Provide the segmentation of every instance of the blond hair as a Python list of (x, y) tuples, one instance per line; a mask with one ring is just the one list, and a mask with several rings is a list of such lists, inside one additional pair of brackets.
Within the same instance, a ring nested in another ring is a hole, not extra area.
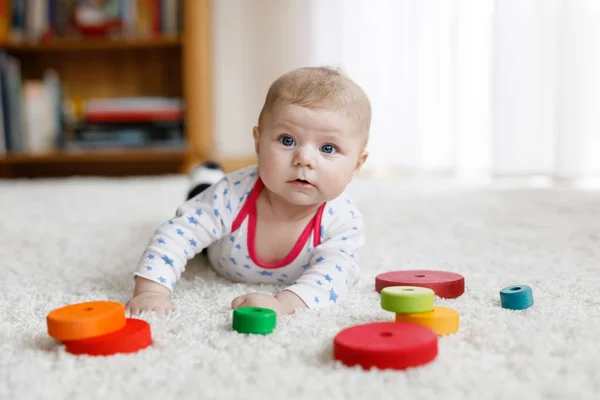
[(371, 120), (371, 107), (370, 102), (366, 94), (359, 85), (337, 70), (327, 67), (303, 67), (291, 71), (281, 76), (273, 82), (268, 91), (265, 102), (259, 116), (259, 126), (263, 122), (264, 118), (278, 104), (292, 104), (314, 109), (324, 109), (334, 111), (342, 111), (357, 122), (360, 131), (368, 137)]

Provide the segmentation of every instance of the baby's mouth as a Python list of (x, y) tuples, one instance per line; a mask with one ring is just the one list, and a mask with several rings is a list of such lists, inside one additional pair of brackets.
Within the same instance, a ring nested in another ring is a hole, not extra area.
[(314, 186), (312, 183), (306, 180), (302, 179), (296, 179), (291, 181), (290, 182), (290, 183), (299, 184), (305, 186)]

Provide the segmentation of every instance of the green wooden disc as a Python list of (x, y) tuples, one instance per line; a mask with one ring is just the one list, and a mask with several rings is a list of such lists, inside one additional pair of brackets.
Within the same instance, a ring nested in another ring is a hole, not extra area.
[(240, 333), (259, 334), (267, 334), (272, 332), (276, 325), (276, 313), (272, 309), (257, 307), (240, 307), (233, 310), (233, 329)]
[(389, 286), (381, 290), (380, 294), (381, 300), (381, 307), (385, 310), (402, 314), (428, 312), (434, 310), (434, 306), (435, 292), (431, 289), (422, 287), (410, 286)]

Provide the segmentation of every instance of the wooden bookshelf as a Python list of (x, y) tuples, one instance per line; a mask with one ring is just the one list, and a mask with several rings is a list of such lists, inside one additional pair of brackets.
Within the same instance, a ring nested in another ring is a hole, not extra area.
[(182, 44), (182, 38), (179, 34), (178, 36), (164, 36), (144, 38), (107, 38), (91, 39), (79, 38), (53, 39), (41, 42), (16, 41), (0, 43), (0, 49), (15, 53), (34, 52), (61, 51), (85, 51), (108, 50), (131, 50), (145, 48), (154, 49), (168, 47), (180, 47)]
[(22, 79), (39, 79), (48, 67), (58, 72), (65, 91), (70, 98), (80, 99), (123, 96), (157, 96), (182, 97), (185, 103), (185, 131), (187, 149), (135, 149), (75, 151), (67, 150), (58, 150), (45, 154), (9, 153), (0, 156), (0, 178), (25, 178), (88, 175), (118, 176), (186, 173), (191, 165), (212, 158), (212, 107), (211, 0), (184, 0), (183, 31), (180, 35), (136, 38), (51, 39), (34, 43), (22, 41), (18, 42), (0, 43), (0, 49), (20, 59)]
[(186, 155), (186, 149), (176, 149), (161, 148), (157, 149), (132, 149), (98, 150), (82, 151), (58, 150), (50, 153), (38, 154), (15, 152), (0, 158), (0, 177), (27, 178), (38, 178), (82, 175), (119, 176), (142, 175), (153, 175), (179, 172)]

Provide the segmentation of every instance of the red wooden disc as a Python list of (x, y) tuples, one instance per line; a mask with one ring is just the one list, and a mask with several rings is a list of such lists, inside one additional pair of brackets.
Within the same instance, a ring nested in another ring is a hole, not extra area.
[(112, 355), (118, 353), (132, 353), (147, 347), (152, 344), (152, 340), (150, 326), (147, 322), (139, 319), (127, 318), (125, 328), (112, 333), (81, 340), (67, 341), (63, 342), (66, 346), (66, 351), (72, 354), (85, 354), (95, 356), (101, 356)]
[(334, 339), (334, 358), (349, 366), (359, 365), (365, 369), (375, 368), (384, 369), (404, 369), (421, 365), (431, 361), (438, 355), (438, 338), (435, 332), (430, 328), (412, 323), (398, 322), (375, 322), (349, 327), (339, 332)]
[(375, 286), (378, 293), (384, 288), (390, 286), (416, 286), (429, 288), (433, 290), (438, 297), (445, 298), (455, 298), (460, 296), (464, 293), (465, 287), (464, 277), (456, 273), (444, 271), (428, 270), (406, 270), (402, 271), (393, 271), (384, 273), (377, 276)]

